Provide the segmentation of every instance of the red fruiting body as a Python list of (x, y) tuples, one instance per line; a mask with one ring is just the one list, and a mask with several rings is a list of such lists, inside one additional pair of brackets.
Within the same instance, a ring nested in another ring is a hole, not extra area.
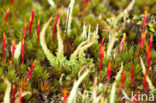
[(11, 5), (13, 5), (14, 1), (15, 0), (11, 0)]
[(16, 91), (15, 84), (13, 84), (12, 93), (12, 103), (15, 103), (15, 95)]
[(25, 45), (25, 41), (23, 37), (22, 44), (21, 52), (22, 54), (22, 63), (24, 63), (24, 55)]
[(99, 50), (99, 53), (101, 53), (102, 48), (105, 37), (103, 37)]
[(124, 36), (121, 43), (119, 51), (119, 58), (122, 51), (126, 38), (126, 35), (124, 35)]
[(149, 51), (151, 51), (153, 38), (153, 34), (151, 34), (150, 38), (149, 47)]
[(12, 62), (12, 66), (14, 64), (14, 60), (15, 48), (15, 40), (13, 38), (12, 43), (12, 57), (13, 55)]
[(23, 35), (24, 33), (24, 39), (26, 36), (27, 26), (27, 22), (25, 22), (24, 30)]
[(147, 90), (148, 89), (147, 78), (147, 69), (144, 75), (144, 90)]
[(32, 18), (30, 16), (29, 27), (29, 35), (31, 35), (32, 22)]
[(37, 29), (38, 41), (39, 44), (39, 39), (40, 27), (40, 20), (38, 20)]
[(89, 1), (89, 0), (85, 0), (85, 7), (86, 9)]
[(53, 41), (54, 39), (56, 27), (56, 25), (60, 17), (60, 7), (57, 12), (57, 18), (55, 20), (53, 27)]
[(104, 57), (105, 45), (104, 47), (103, 45), (102, 50), (100, 54), (100, 67), (99, 74), (101, 77), (101, 72), (102, 64)]
[(66, 90), (64, 88), (63, 95), (63, 99), (62, 103), (66, 103), (67, 101), (67, 99), (69, 95), (68, 95)]
[(112, 63), (110, 61), (109, 63), (107, 73), (107, 79), (109, 82), (111, 75)]
[(123, 71), (121, 80), (120, 89), (121, 91), (124, 85), (125, 77), (125, 71)]
[(6, 37), (4, 32), (3, 37), (3, 57), (5, 61), (5, 51), (6, 41)]
[(147, 29), (146, 31), (142, 33), (142, 35), (140, 43), (140, 47), (138, 55), (138, 58), (141, 52), (141, 50), (144, 44), (145, 38), (147, 33)]
[(133, 83), (134, 79), (134, 65), (132, 65), (131, 68), (131, 83)]
[(9, 9), (8, 7), (5, 17), (5, 21), (6, 23), (9, 15)]
[(19, 103), (22, 103), (22, 86), (19, 91)]
[(36, 61), (34, 61), (28, 74), (26, 78), (26, 80), (29, 79), (29, 78), (31, 75), (33, 71)]
[(144, 29), (146, 25), (147, 17), (148, 11), (146, 10), (144, 12), (144, 16), (143, 27), (143, 31), (144, 33)]
[(146, 42), (145, 46), (146, 44), (146, 56), (148, 64), (147, 71), (148, 72), (150, 66), (151, 58), (151, 54), (149, 50), (148, 44)]

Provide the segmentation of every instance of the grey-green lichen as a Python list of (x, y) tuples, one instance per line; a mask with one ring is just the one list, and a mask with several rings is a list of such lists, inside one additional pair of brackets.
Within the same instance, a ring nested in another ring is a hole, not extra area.
[(69, 66), (69, 68), (73, 66), (77, 66), (84, 63), (84, 61), (88, 61), (86, 57), (85, 56), (85, 50), (90, 47), (94, 44), (97, 43), (98, 35), (97, 36), (98, 30), (98, 25), (96, 31), (90, 34), (92, 36), (88, 39), (90, 40), (86, 40), (79, 44), (79, 45), (76, 50), (72, 53), (69, 60), (66, 59), (63, 53), (64, 53), (63, 44), (63, 42), (61, 36), (61, 31), (59, 26), (59, 22), (58, 21), (57, 28), (57, 32), (58, 48), (56, 54), (56, 56), (53, 55), (48, 48), (46, 42), (45, 43), (45, 38), (46, 30), (50, 23), (52, 19), (51, 17), (44, 26), (40, 34), (40, 42), (45, 55), (46, 55), (47, 58), (51, 66), (53, 66), (58, 65), (58, 64), (63, 66), (64, 68), (64, 66), (68, 68)]

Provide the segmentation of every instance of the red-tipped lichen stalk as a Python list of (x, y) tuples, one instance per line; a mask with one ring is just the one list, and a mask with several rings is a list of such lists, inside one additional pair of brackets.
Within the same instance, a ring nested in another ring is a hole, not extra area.
[(110, 61), (108, 65), (107, 75), (107, 79), (109, 82), (111, 75), (112, 63)]
[(101, 77), (101, 72), (103, 60), (104, 58), (105, 46), (104, 47), (103, 45), (102, 50), (100, 54), (100, 67), (99, 74)]
[(148, 72), (150, 66), (151, 58), (151, 54), (147, 43), (145, 43), (146, 47), (146, 56), (148, 64), (147, 71)]
[(9, 9), (8, 7), (5, 17), (5, 22), (7, 22), (9, 14)]
[(34, 61), (28, 74), (25, 80), (29, 79), (29, 78), (31, 75), (35, 66), (36, 61)]
[(133, 83), (134, 79), (134, 65), (132, 65), (131, 68), (131, 85)]
[(142, 47), (143, 47), (146, 36), (147, 32), (147, 30), (144, 30), (146, 31), (142, 33), (142, 35), (140, 43), (140, 47), (138, 55), (138, 58), (141, 52)]
[(105, 38), (104, 36), (101, 42), (100, 48), (99, 49), (99, 53), (101, 53), (102, 48), (104, 40), (105, 40)]
[(121, 81), (120, 85), (120, 89), (121, 91), (124, 85), (125, 77), (125, 71), (123, 71)]
[(119, 51), (119, 58), (122, 51), (126, 38), (126, 35), (124, 35), (124, 37), (122, 39)]
[(27, 22), (25, 22), (24, 30), (23, 34), (25, 39), (26, 35), (27, 27)]
[(22, 103), (22, 87), (20, 87), (19, 94), (19, 103)]
[(21, 52), (22, 54), (22, 63), (24, 63), (24, 55), (25, 45), (25, 41), (23, 37), (22, 44)]
[(13, 6), (14, 0), (11, 0), (10, 4), (11, 2), (11, 6), (12, 4)]
[(29, 35), (31, 35), (32, 22), (32, 17), (30, 17), (29, 24)]
[(13, 38), (12, 43), (12, 57), (13, 55), (12, 61), (12, 65), (14, 65), (14, 60), (15, 48), (15, 40)]
[(153, 38), (153, 34), (151, 34), (150, 38), (149, 47), (149, 51), (151, 51)]
[(146, 25), (146, 24), (148, 12), (147, 10), (144, 11), (144, 15), (143, 28), (143, 33)]
[(69, 95), (67, 94), (67, 90), (64, 89), (63, 92), (63, 99), (62, 103), (66, 103), (67, 101), (67, 99)]
[(85, 8), (87, 8), (89, 0), (85, 0)]
[(40, 27), (40, 20), (38, 20), (37, 29), (38, 42), (39, 44), (39, 39)]
[(144, 74), (144, 90), (147, 90), (148, 89), (147, 78), (147, 69)]
[(53, 31), (52, 33), (53, 37), (53, 41), (54, 39), (56, 27), (56, 25), (60, 17), (60, 7), (57, 12), (57, 19), (56, 17), (53, 27)]
[(12, 102), (10, 103), (15, 103), (15, 97), (16, 89), (15, 84), (13, 84), (12, 93)]
[(4, 32), (3, 37), (3, 58), (5, 61), (5, 51), (6, 41), (6, 37)]

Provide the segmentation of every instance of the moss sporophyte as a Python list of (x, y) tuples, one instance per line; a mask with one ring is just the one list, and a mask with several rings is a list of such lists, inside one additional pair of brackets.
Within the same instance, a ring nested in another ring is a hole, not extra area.
[(9, 7), (6, 12), (5, 18), (5, 22), (7, 22), (9, 14)]

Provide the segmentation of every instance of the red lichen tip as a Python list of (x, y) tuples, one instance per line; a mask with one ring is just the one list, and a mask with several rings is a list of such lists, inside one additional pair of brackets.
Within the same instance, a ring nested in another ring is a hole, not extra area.
[(38, 24), (40, 24), (40, 19), (38, 19)]
[(58, 8), (57, 14), (60, 14), (60, 8)]
[(13, 84), (12, 93), (12, 103), (15, 103), (15, 97), (16, 89), (15, 84)]
[(5, 21), (6, 23), (9, 15), (9, 7), (8, 7), (5, 17)]
[(89, 0), (85, 0), (85, 8), (87, 8)]
[(134, 79), (134, 65), (132, 65), (131, 68), (131, 83), (133, 83)]
[(22, 63), (24, 63), (24, 53), (25, 45), (25, 41), (23, 37), (22, 43), (22, 47), (21, 51), (22, 55)]
[(63, 99), (62, 103), (66, 103), (67, 101), (68, 96), (69, 96), (66, 89), (64, 89), (63, 92)]
[(113, 62), (109, 62), (108, 66), (107, 75), (107, 79), (109, 82), (111, 75), (112, 63)]
[(22, 42), (24, 45), (24, 41), (25, 41), (23, 37)]
[(120, 89), (121, 91), (124, 85), (125, 77), (125, 73), (126, 75), (125, 71), (123, 71), (121, 81), (120, 85)]
[(126, 36), (125, 34), (122, 40), (123, 43), (126, 39)]
[(153, 35), (152, 33), (150, 37), (149, 47), (149, 51), (151, 51), (152, 47)]
[(99, 53), (101, 53), (102, 48), (104, 40), (105, 40), (105, 36), (104, 36), (101, 42), (100, 48), (99, 49)]
[(15, 40), (13, 38), (12, 43), (13, 46), (15, 44)]
[(11, 6), (14, 2), (14, 0), (11, 0)]
[(148, 11), (146, 9), (144, 12), (144, 16), (147, 16), (148, 15)]
[(143, 31), (143, 38), (146, 38), (147, 31), (146, 29), (144, 33)]
[(26, 78), (26, 80), (29, 79), (29, 78), (31, 75), (33, 71), (36, 61), (34, 59), (34, 61), (28, 74)]
[(7, 12), (11, 11), (10, 10), (10, 8), (8, 6)]
[(119, 51), (119, 58), (122, 51), (126, 38), (126, 35), (124, 35), (124, 37), (122, 39)]
[(5, 61), (5, 50), (6, 40), (6, 36), (4, 32), (3, 37), (3, 58)]
[(63, 97), (67, 96), (67, 90), (65, 88), (63, 91)]
[(144, 90), (147, 90), (148, 89), (147, 78), (147, 69), (144, 74)]
[(150, 39), (150, 41), (153, 41), (153, 34), (151, 34)]
[(19, 91), (19, 103), (22, 103), (22, 86)]
[(4, 32), (3, 37), (5, 40), (6, 38), (6, 36)]
[(100, 56), (100, 66), (99, 75), (101, 76), (102, 63), (103, 62), (105, 49), (105, 44), (102, 48), (102, 50)]
[(53, 37), (53, 41), (54, 39), (56, 27), (56, 25), (58, 21), (60, 18), (60, 8), (58, 8), (57, 15), (57, 19), (56, 17), (53, 27), (53, 31), (52, 33)]

